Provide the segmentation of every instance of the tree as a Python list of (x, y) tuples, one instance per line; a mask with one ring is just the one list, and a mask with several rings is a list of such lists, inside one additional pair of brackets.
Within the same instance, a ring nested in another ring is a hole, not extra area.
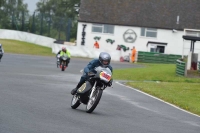
[[(70, 34), (70, 35), (72, 38), (76, 38), (76, 33), (73, 32), (75, 31), (73, 30), (77, 29), (77, 22), (76, 24), (77, 17), (77, 13), (74, 7), (75, 4), (79, 4), (80, 2), (80, 0), (40, 0), (37, 4), (37, 10), (40, 21), (40, 33), (42, 33), (50, 35), (50, 30), (51, 28), (53, 32), (57, 31), (57, 35), (55, 36), (51, 35), (51, 37), (52, 37), (64, 40), (65, 36), (67, 38), (69, 38), (69, 33), (67, 31), (72, 27), (67, 25), (72, 23), (69, 22), (72, 22), (73, 28), (72, 26), (73, 31), (71, 30), (73, 33), (74, 34)], [(63, 35), (66, 34), (68, 35)]]
[(0, 22), (1, 28), (9, 29), (13, 29), (18, 30), (20, 26), (21, 26), (24, 24), (22, 23), (23, 15), (21, 14), (25, 13), (23, 14), (28, 14), (27, 5), (28, 4), (23, 4), (23, 0), (1, 0), (0, 7)]

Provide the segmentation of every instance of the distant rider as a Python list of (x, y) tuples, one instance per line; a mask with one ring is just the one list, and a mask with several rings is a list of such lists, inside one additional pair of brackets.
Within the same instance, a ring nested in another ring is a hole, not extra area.
[[(99, 56), (99, 59), (95, 59), (89, 62), (89, 63), (84, 69), (83, 75), (82, 75), (80, 80), (78, 84), (71, 92), (72, 95), (74, 95), (77, 91), (85, 82), (88, 78), (89, 77), (88, 74), (90, 72), (95, 72), (95, 67), (100, 67), (98, 66), (107, 67), (111, 70), (112, 73), (113, 70), (110, 64), (111, 58), (111, 57), (108, 53), (104, 52), (101, 52)], [(111, 86), (112, 86), (112, 80), (106, 85)]]
[(69, 51), (64, 47), (61, 48), (63, 49), (59, 51), (56, 56), (58, 56), (56, 57), (60, 59), (59, 60), (61, 63), (62, 59), (61, 57), (65, 55), (69, 56), (68, 57), (66, 66), (67, 64), (67, 67), (70, 61), (71, 55)]

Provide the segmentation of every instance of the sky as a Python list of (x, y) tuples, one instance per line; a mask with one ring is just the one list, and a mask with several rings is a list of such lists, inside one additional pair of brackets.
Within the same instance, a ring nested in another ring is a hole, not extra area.
[(36, 3), (40, 1), (38, 0), (23, 0), (25, 1), (23, 2), (28, 4), (28, 7), (29, 13), (33, 13), (36, 8)]

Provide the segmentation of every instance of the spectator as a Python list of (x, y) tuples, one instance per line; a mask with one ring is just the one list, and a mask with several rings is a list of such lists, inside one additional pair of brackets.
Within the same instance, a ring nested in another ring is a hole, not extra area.
[(95, 48), (99, 49), (99, 43), (96, 41), (94, 45)]
[(136, 50), (134, 45), (131, 53), (131, 62), (135, 62), (136, 58)]

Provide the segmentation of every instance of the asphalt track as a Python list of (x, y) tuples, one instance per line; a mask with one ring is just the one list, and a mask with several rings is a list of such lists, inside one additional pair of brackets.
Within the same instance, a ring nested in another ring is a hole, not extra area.
[[(133, 89), (114, 83), (113, 88), (107, 88), (104, 92), (100, 103), (91, 115), (85, 112), (85, 105), (81, 105), (75, 110), (71, 109), (70, 104), (72, 96), (70, 94), (71, 89), (75, 87), (81, 75), (80, 70), (88, 63), (89, 59), (83, 59), (73, 58), (69, 66), (65, 72), (61, 72), (55, 65), (55, 58), (49, 57), (32, 56), (26, 55), (5, 54), (0, 65), (0, 133), (93, 133), (172, 133), (200, 133), (200, 117), (187, 113), (159, 100), (146, 95)], [(114, 62), (112, 64), (115, 69), (119, 68), (140, 67), (140, 66), (124, 63)]]

